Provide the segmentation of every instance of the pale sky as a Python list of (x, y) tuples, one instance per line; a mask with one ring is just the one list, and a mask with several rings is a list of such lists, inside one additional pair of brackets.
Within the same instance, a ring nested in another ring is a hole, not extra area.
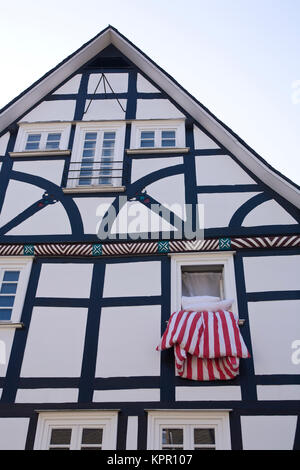
[(0, 37), (1, 45), (0, 108), (6, 104), (45, 73), (107, 26), (111, 24), (150, 57), (273, 166), (295, 182), (300, 184), (300, 0), (185, 0), (52, 0), (48, 3), (31, 0), (16, 0), (12, 2), (0, 0)]

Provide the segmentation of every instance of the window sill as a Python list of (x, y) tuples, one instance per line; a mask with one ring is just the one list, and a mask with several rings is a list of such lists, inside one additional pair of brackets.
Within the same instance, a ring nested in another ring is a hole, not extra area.
[(67, 194), (70, 193), (106, 193), (123, 192), (127, 189), (126, 188), (125, 186), (106, 186), (102, 185), (104, 186), (92, 186), (63, 188), (62, 187), (62, 191)]
[(24, 324), (20, 322), (2, 321), (0, 321), (0, 329), (6, 329), (11, 328), (20, 329), (24, 328)]
[(27, 157), (46, 156), (44, 157), (52, 156), (56, 157), (57, 156), (63, 156), (70, 155), (72, 151), (68, 150), (37, 150), (35, 151), (31, 151), (13, 152), (9, 152), (10, 157), (13, 158), (23, 157)]
[(171, 153), (178, 154), (187, 153), (191, 150), (190, 149), (189, 147), (178, 148), (180, 147), (159, 147), (161, 148), (156, 147), (154, 148), (142, 148), (130, 149), (126, 149), (126, 153), (129, 155), (147, 154), (166, 153), (170, 154)]

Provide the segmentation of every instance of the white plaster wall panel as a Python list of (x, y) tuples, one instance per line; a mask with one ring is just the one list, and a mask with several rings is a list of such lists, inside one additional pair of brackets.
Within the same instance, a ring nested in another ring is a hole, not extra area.
[(202, 204), (204, 208), (204, 220), (205, 228), (227, 227), (232, 217), (238, 208), (247, 201), (258, 193), (233, 193), (211, 194), (210, 193), (198, 195), (198, 204)]
[(6, 193), (2, 210), (0, 214), (0, 225), (3, 226), (34, 203), (41, 199), (44, 192), (44, 190), (36, 186), (21, 182), (12, 180), (10, 180)]
[(167, 99), (138, 99), (137, 104), (136, 119), (163, 119), (180, 118), (185, 116)]
[[(114, 92), (115, 93), (126, 93), (128, 90), (128, 73), (105, 73), (106, 78)], [(97, 93), (104, 93), (106, 88), (106, 93), (112, 93), (111, 89), (105, 81), (105, 90), (104, 87), (104, 81), (102, 77), (100, 84), (99, 83), (102, 74), (91, 74), (89, 79), (88, 86), (88, 94), (94, 94), (97, 87)]]
[(8, 131), (7, 133), (0, 137), (0, 156), (4, 156), (6, 152), (7, 146), (9, 139), (10, 135)]
[(195, 149), (216, 149), (220, 147), (210, 138), (202, 131), (196, 126), (194, 125), (193, 129), (194, 135), (194, 143)]
[[(86, 100), (85, 107), (86, 112), (83, 116), (83, 121), (98, 120), (118, 120), (125, 119), (125, 114), (116, 99), (108, 99), (98, 100), (98, 99), (92, 101), (89, 106), (90, 100)], [(127, 99), (120, 99), (119, 101), (125, 111), (126, 109)]]
[(69, 219), (65, 210), (61, 203), (57, 202), (58, 203), (48, 205), (44, 208), (8, 232), (9, 235), (47, 235), (51, 234), (55, 235), (60, 234), (71, 234), (71, 228)]
[(64, 168), (64, 160), (42, 160), (38, 161), (15, 161), (13, 165), (13, 170), (41, 177), (58, 185), (61, 186), (62, 177)]
[(79, 198), (75, 198), (73, 199), (78, 207), (82, 220), (85, 234), (94, 234), (98, 233), (98, 228), (107, 210), (108, 210), (115, 198), (95, 197), (81, 197)]
[(81, 74), (77, 74), (54, 92), (53, 94), (74, 94), (78, 93), (81, 79), (82, 75)]
[(138, 416), (128, 416), (127, 425), (126, 447), (126, 450), (137, 450), (138, 440)]
[(176, 387), (175, 391), (176, 395), (176, 401), (212, 401), (241, 400), (241, 390), (239, 386), (234, 386), (202, 387)]
[(120, 390), (98, 390), (94, 391), (93, 398), (93, 402), (145, 402), (160, 401), (160, 389), (124, 389)]
[(158, 376), (160, 373), (160, 353), (155, 349), (160, 340), (161, 306), (147, 306), (119, 307), (106, 307), (102, 309), (98, 347), (98, 352), (96, 368), (96, 377), (119, 377), (142, 376)]
[(291, 400), (300, 401), (300, 385), (267, 385), (269, 386), (261, 385), (257, 385), (257, 392), (258, 400), (273, 400), (278, 401), (287, 400)]
[(147, 193), (155, 199), (159, 203), (169, 208), (177, 215), (184, 220), (186, 219), (185, 194), (185, 188), (184, 175), (180, 174), (161, 179), (145, 187)]
[(51, 389), (18, 389), (15, 402), (18, 403), (68, 403), (77, 402), (78, 398), (78, 389), (62, 389), (55, 388)]
[(294, 442), (297, 420), (297, 416), (241, 416), (242, 438), (244, 450), (292, 450)]
[(131, 182), (134, 182), (144, 176), (161, 169), (171, 167), (175, 165), (182, 164), (183, 162), (183, 157), (172, 157), (174, 158), (168, 157), (170, 158), (160, 158), (132, 159), (132, 165)]
[(248, 306), (250, 327), (255, 373), (259, 375), (278, 374), (295, 374), (299, 373), (299, 365), (293, 364), (292, 357), (293, 350), (291, 345), (295, 339), (299, 339), (299, 322), (300, 300), (286, 300), (282, 301), (249, 302)]
[(143, 93), (156, 93), (160, 91), (155, 87), (146, 79), (140, 74), (138, 74), (137, 77), (137, 91)]
[(172, 232), (177, 230), (171, 224), (139, 202), (134, 201), (132, 202), (128, 202), (123, 206), (112, 225), (111, 230), (111, 234), (122, 233), (130, 233), (138, 240), (140, 233), (164, 231)]
[(77, 298), (89, 298), (92, 278), (93, 264), (75, 263), (43, 263), (42, 266), (36, 296), (40, 297)]
[(243, 257), (246, 290), (248, 292), (278, 291), (299, 290), (299, 277), (300, 255), (291, 255), (287, 256), (273, 256), (251, 257)]
[(21, 373), (21, 377), (79, 377), (81, 372), (81, 367), (84, 343), (87, 314), (87, 308), (72, 308), (68, 307), (64, 308), (54, 307), (35, 307), (33, 310), (22, 366)]
[(216, 186), (221, 185), (254, 184), (255, 182), (229, 155), (212, 155), (210, 156), (196, 156), (195, 160), (196, 164), (197, 186), (208, 185)]
[(0, 328), (0, 377), (4, 377), (6, 374), (8, 363), (9, 361), (12, 344), (14, 338), (15, 330), (14, 328), (6, 329), (7, 328), (4, 329)]
[(25, 448), (26, 441), (29, 423), (29, 418), (4, 418), (0, 417), (0, 450), (24, 450)]
[(73, 120), (76, 104), (76, 100), (60, 100), (56, 101), (44, 101), (27, 114), (22, 118), (21, 122), (60, 121), (69, 121)]
[(276, 225), (295, 224), (298, 222), (274, 200), (270, 200), (261, 204), (252, 210), (245, 218), (242, 225), (246, 227), (252, 226), (263, 225)]
[(160, 261), (147, 261), (145, 262), (136, 262), (112, 264), (106, 264), (104, 287), (103, 292), (103, 297), (119, 297), (161, 295), (161, 265)]

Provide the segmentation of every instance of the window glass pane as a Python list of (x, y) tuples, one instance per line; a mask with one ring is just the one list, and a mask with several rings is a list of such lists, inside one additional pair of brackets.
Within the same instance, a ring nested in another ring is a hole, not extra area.
[(40, 140), (41, 136), (41, 134), (30, 134), (29, 136), (28, 134), (27, 142), (35, 142)]
[(85, 446), (81, 447), (81, 450), (89, 450), (93, 451), (94, 450), (98, 451), (101, 450), (101, 447), (96, 446), (92, 447), (83, 447)]
[(222, 273), (212, 272), (182, 272), (182, 296), (212, 296), (221, 297), (221, 285)]
[(172, 444), (183, 444), (183, 429), (163, 429), (162, 432), (162, 445), (167, 444), (165, 445)]
[(84, 144), (84, 149), (88, 149), (95, 148), (96, 142), (97, 141), (92, 141), (86, 140)]
[(13, 306), (15, 297), (13, 296), (7, 296), (1, 295), (0, 298), (0, 306), (3, 307), (11, 307)]
[(107, 140), (114, 140), (115, 138), (115, 132), (104, 132), (104, 139)]
[(141, 134), (141, 139), (154, 139), (154, 135), (155, 135), (154, 131), (142, 131)]
[(50, 445), (54, 444), (55, 445), (63, 445), (70, 444), (71, 438), (72, 429), (52, 429)]
[(113, 140), (114, 141), (108, 140), (104, 140), (103, 143), (103, 147), (105, 148), (109, 148), (114, 147), (115, 141)]
[(83, 158), (88, 157), (94, 157), (95, 153), (95, 150), (93, 149), (84, 149), (83, 152)]
[(82, 444), (101, 444), (102, 442), (103, 429), (92, 429), (85, 428), (87, 429), (83, 429), (82, 436)]
[(88, 132), (85, 135), (85, 140), (96, 140), (97, 138), (97, 133), (95, 132), (92, 133)]
[(170, 139), (174, 140), (175, 138), (175, 131), (162, 131), (162, 139)]
[(163, 139), (162, 142), (162, 147), (174, 147), (175, 145), (175, 140), (167, 139)]
[(194, 444), (215, 444), (215, 433), (214, 429), (205, 429), (197, 428), (199, 429), (194, 429)]
[(63, 450), (61, 451), (66, 450), (70, 450), (69, 447), (50, 447), (51, 448), (48, 450), (54, 451), (58, 451)]
[(2, 309), (1, 307), (0, 312), (0, 320), (2, 321), (6, 321), (11, 319), (12, 311), (12, 309)]
[(141, 147), (154, 147), (154, 139), (153, 141), (151, 140), (141, 140)]
[(61, 134), (59, 133), (50, 133), (52, 134), (48, 134), (47, 140), (50, 141), (59, 141), (61, 136)]
[(195, 447), (194, 451), (195, 450), (199, 450), (201, 451), (203, 450), (214, 451), (216, 450), (215, 447)]
[(1, 287), (0, 294), (14, 294), (16, 293), (17, 285), (16, 283), (3, 283)]
[(3, 279), (3, 281), (18, 281), (19, 277), (20, 271), (5, 271)]
[(27, 142), (25, 148), (25, 150), (31, 150), (38, 149), (41, 136), (41, 134), (29, 134), (27, 138)]

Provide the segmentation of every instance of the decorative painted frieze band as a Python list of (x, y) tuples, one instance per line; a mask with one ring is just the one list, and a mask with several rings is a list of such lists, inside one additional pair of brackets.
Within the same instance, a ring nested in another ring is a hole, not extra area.
[(15, 244), (17, 245), (0, 244), (0, 256), (13, 256), (17, 255), (44, 256), (116, 256), (129, 255), (162, 254), (184, 252), (214, 251), (268, 248), (293, 248), (300, 247), (300, 235), (286, 235), (288, 236), (229, 238), (221, 238), (202, 240), (189, 241), (185, 240), (167, 241), (128, 242), (112, 243), (102, 243), (94, 244), (90, 243), (74, 244), (70, 243), (66, 244), (59, 243), (39, 244)]

